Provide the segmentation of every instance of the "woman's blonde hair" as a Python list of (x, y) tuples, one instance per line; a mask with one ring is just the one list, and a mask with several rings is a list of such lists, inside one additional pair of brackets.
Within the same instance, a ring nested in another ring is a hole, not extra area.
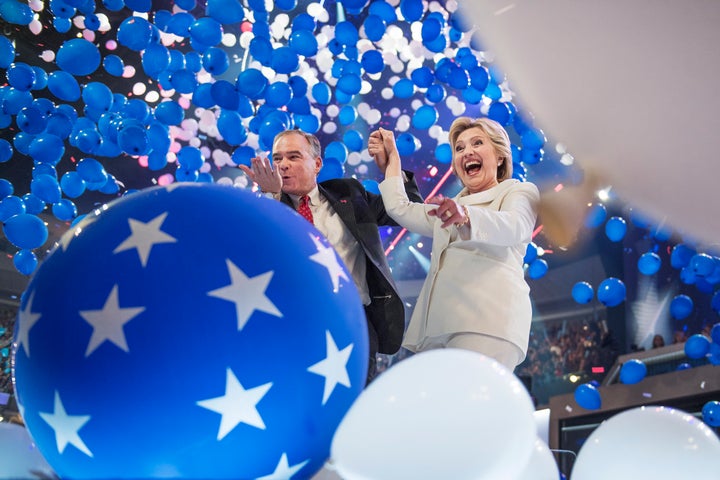
[[(506, 130), (496, 121), (486, 118), (481, 118), (475, 119), (468, 117), (459, 117), (452, 123), (449, 133), (449, 139), (454, 161), (455, 151), (455, 146), (458, 136), (463, 132), (471, 128), (478, 128), (484, 132), (488, 137), (492, 143), (499, 160), (503, 160), (499, 164), (497, 170), (497, 181), (501, 182), (512, 177), (512, 159), (511, 144)], [(455, 163), (453, 160), (453, 170)]]

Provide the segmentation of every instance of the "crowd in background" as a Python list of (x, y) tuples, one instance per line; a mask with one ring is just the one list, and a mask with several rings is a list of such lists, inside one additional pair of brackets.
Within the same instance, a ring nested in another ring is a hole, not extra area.
[(520, 377), (530, 377), (534, 387), (553, 382), (570, 374), (590, 376), (601, 371), (607, 372), (621, 352), (604, 319), (589, 315), (585, 317), (551, 321), (534, 322), (532, 326), (527, 357), (523, 363), (516, 368), (515, 374)]
[(17, 312), (16, 307), (10, 307), (4, 306), (0, 308), (0, 392), (10, 393), (12, 388), (11, 379), (11, 348), (13, 333), (14, 323)]

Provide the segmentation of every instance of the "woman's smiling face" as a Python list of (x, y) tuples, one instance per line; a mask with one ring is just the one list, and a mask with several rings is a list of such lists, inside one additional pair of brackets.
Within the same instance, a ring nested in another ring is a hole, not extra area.
[(472, 127), (460, 133), (454, 145), (453, 160), (453, 167), (455, 173), (470, 193), (477, 193), (498, 185), (497, 174), (498, 167), (505, 159), (499, 159), (496, 150), (489, 138), (480, 127)]

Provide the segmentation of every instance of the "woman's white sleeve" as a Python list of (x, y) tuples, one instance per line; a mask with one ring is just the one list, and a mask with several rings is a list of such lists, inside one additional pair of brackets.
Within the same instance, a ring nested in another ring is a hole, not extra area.
[(429, 205), (421, 203), (410, 202), (405, 191), (401, 177), (389, 177), (379, 184), (379, 187), (387, 213), (401, 226), (414, 233), (430, 237), (433, 235), (433, 227), (436, 217), (428, 215), (427, 212), (437, 207), (434, 205)]

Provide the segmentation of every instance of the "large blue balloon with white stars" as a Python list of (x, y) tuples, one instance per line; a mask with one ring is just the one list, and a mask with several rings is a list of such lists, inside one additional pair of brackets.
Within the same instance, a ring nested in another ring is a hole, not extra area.
[(120, 198), (75, 223), (34, 274), (22, 299), (14, 340), (14, 374), (17, 395), (26, 425), (42, 454), (62, 478), (147, 478), (160, 476), (206, 478), (311, 477), (328, 457), (333, 431), (363, 388), (367, 372), (368, 344), (365, 313), (352, 278), (325, 238), (309, 223), (282, 203), (228, 186), (182, 183), (167, 187), (155, 187)]

